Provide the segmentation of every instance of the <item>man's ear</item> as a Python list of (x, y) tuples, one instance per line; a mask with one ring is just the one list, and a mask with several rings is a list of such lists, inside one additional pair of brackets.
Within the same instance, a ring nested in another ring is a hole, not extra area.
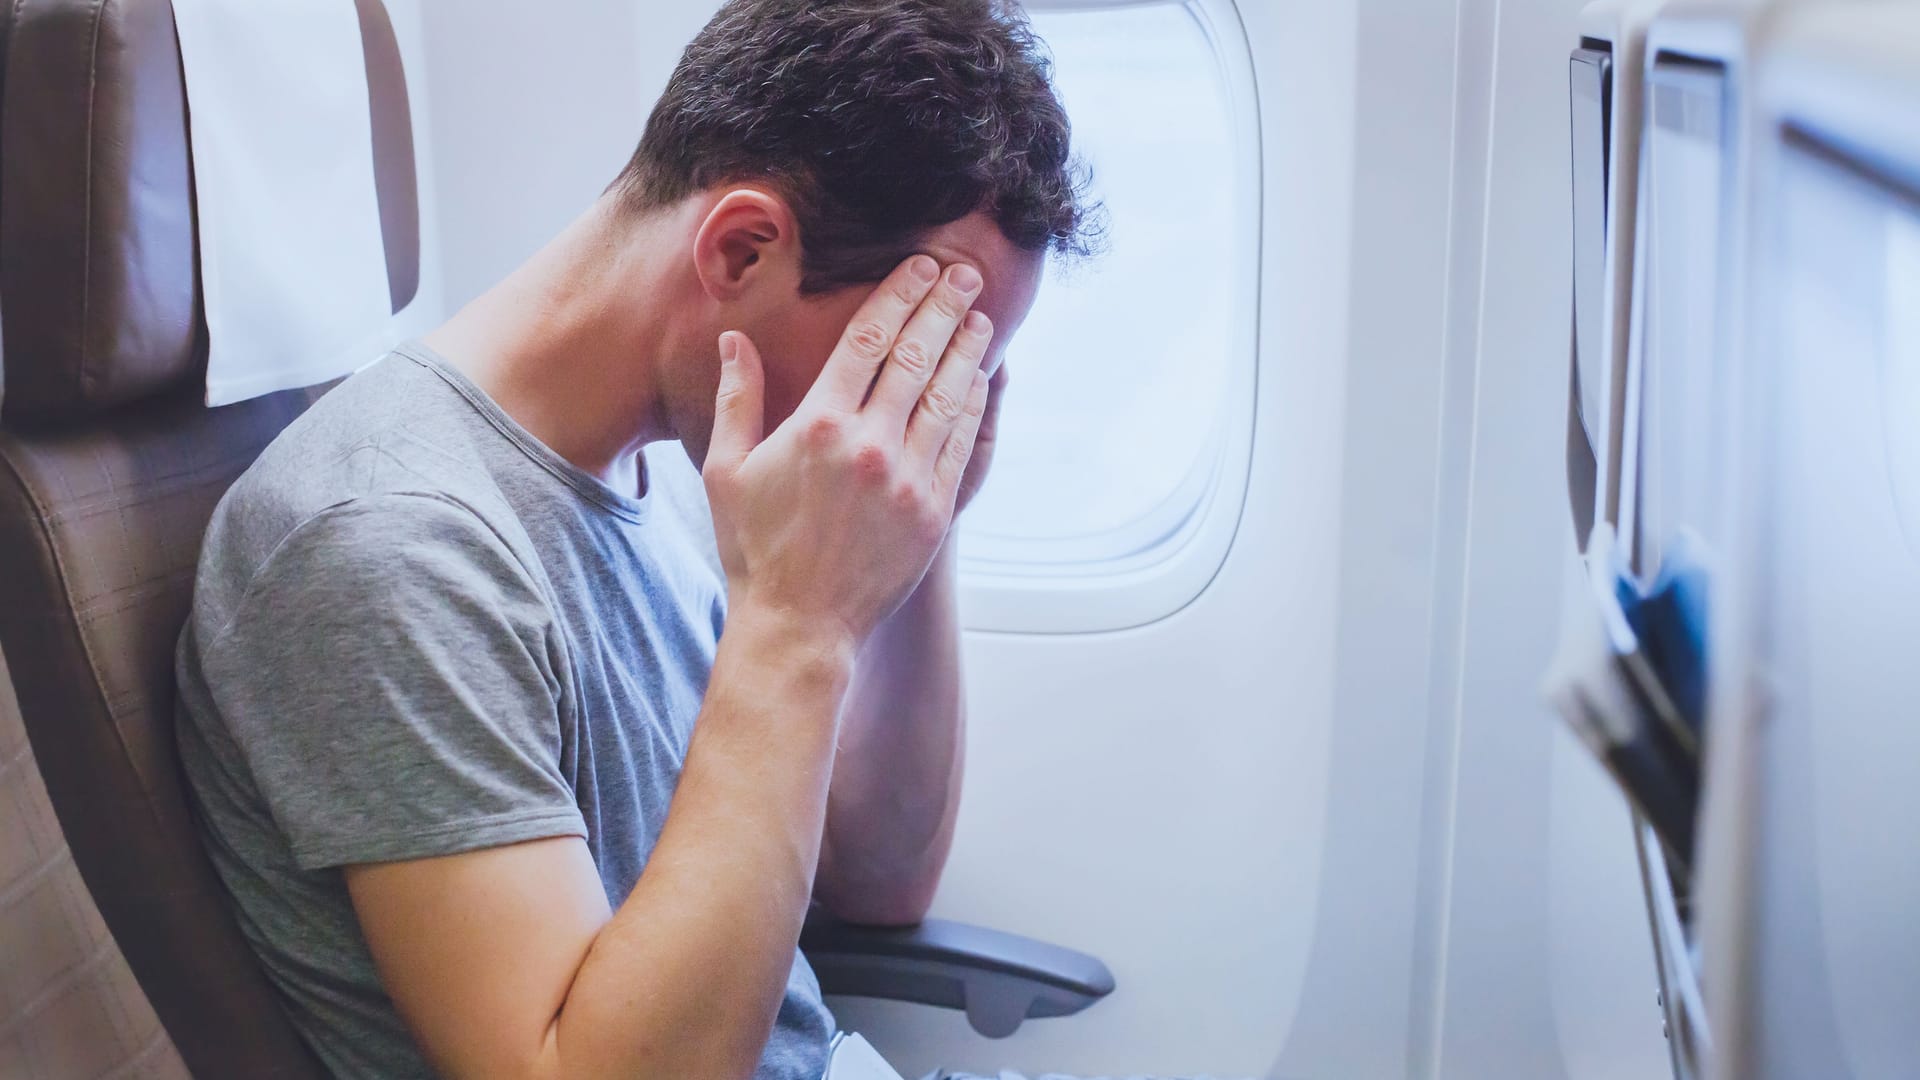
[(738, 188), (727, 192), (704, 218), (695, 237), (694, 253), (695, 267), (704, 290), (716, 300), (736, 300), (754, 284), (771, 276), (798, 278), (799, 247), (796, 221), (783, 199), (755, 188)]

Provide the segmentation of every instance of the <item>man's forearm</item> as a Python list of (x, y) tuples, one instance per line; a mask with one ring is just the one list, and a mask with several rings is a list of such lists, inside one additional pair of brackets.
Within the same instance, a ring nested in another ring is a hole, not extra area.
[(555, 1024), (549, 1050), (555, 1076), (750, 1076), (759, 1060), (782, 998), (817, 866), (837, 722), (851, 675), (852, 645), (814, 638), (812, 628), (750, 611), (737, 611), (723, 637), (705, 704), (663, 832), (634, 891), (595, 939)]
[(916, 922), (925, 915), (950, 850), (964, 765), (964, 699), (957, 604), (957, 560), (949, 540), (919, 589), (862, 650), (841, 734), (840, 751), (832, 784), (818, 896), (840, 917), (859, 922), (894, 925)]

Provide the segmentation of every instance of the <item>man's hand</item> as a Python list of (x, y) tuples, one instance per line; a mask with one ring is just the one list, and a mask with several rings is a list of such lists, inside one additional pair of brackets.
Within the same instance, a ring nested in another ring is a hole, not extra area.
[[(974, 379), (963, 420), (954, 424), (938, 502), (945, 513), (926, 521), (927, 531), (915, 537), (918, 551), (940, 552), (930, 573), (924, 560), (914, 559), (911, 594), (866, 642), (841, 723), (815, 897), (842, 918), (880, 926), (920, 922), (929, 907), (951, 844), (962, 778), (964, 714), (953, 551), (950, 539), (953, 517), (977, 495), (990, 467), (1005, 376), (996, 356)], [(975, 314), (977, 337), (955, 315), (959, 304), (972, 301), (979, 288), (978, 275), (956, 266), (924, 302), (938, 332), (958, 324), (939, 376), (895, 383), (891, 397), (886, 373), (868, 404), (894, 408), (889, 431), (898, 432), (900, 405), (924, 383), (913, 424), (939, 419), (952, 409), (943, 384), (956, 388), (981, 365), (991, 327)], [(925, 369), (921, 346), (910, 345), (905, 368)], [(905, 300), (929, 289), (930, 264), (921, 264), (917, 288)], [(850, 375), (854, 401), (870, 364)], [(944, 488), (957, 467), (959, 478), (950, 504)]]
[(931, 257), (917, 256), (890, 275), (858, 313), (798, 412), (768, 437), (763, 434), (763, 374), (759, 352), (745, 334), (729, 333), (721, 338), (722, 376), (705, 476), (734, 611), (764, 609), (831, 629), (857, 649), (923, 579), (951, 526), (988, 407), (990, 377), (981, 369), (994, 333), (990, 319), (970, 309), (984, 285), (978, 271), (962, 264), (943, 271)]
[(994, 460), (1000, 417), (1009, 379), (1003, 356), (999, 361), (989, 364), (987, 371), (991, 377), (988, 400), (975, 443), (972, 459), (961, 482), (956, 509), (956, 517), (970, 507), (984, 485)]

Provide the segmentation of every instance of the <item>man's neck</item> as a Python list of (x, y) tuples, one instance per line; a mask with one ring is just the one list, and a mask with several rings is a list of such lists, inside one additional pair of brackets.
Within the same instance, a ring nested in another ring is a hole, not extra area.
[(674, 437), (663, 398), (663, 370), (676, 348), (668, 315), (676, 301), (659, 266), (647, 263), (648, 232), (659, 223), (625, 221), (603, 200), (511, 276), (473, 302), (424, 340), (488, 394), (508, 415), (563, 458), (620, 491), (637, 494), (643, 482), (638, 453), (648, 443)]

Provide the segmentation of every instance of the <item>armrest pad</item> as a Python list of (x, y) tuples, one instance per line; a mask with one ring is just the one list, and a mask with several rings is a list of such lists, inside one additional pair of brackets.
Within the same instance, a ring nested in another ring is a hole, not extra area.
[(1014, 1033), (1026, 1019), (1074, 1015), (1111, 993), (1116, 986), (1112, 974), (1099, 959), (1068, 949), (992, 930), (935, 919), (909, 928), (869, 928), (839, 922), (816, 908), (810, 915), (800, 940), (826, 994), (895, 1000), (965, 1011), (972, 1027), (983, 1036), (1002, 1039)]

